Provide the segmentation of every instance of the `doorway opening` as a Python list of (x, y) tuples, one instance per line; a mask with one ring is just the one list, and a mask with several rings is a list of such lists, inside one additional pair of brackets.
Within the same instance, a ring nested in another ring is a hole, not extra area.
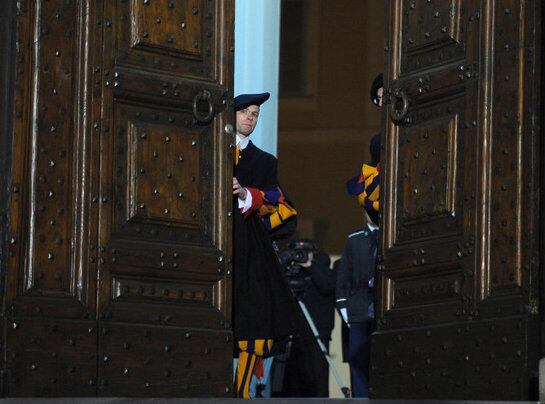
[(306, 0), (282, 0), (280, 57), (278, 153), (281, 183), (301, 213), (298, 224), (299, 233), (303, 236), (313, 238), (319, 246), (331, 255), (341, 255), (347, 234), (363, 226), (363, 215), (354, 198), (347, 196), (344, 182), (357, 173), (363, 162), (369, 160), (369, 140), (381, 130), (381, 112), (370, 101), (370, 86), (374, 77), (382, 71), (384, 63), (384, 41), (386, 18), (386, 6), (381, 2), (364, 2), (357, 0), (322, 1)]
[[(281, 183), (299, 212), (296, 238), (309, 238), (314, 240), (319, 248), (330, 255), (332, 262), (341, 257), (347, 235), (364, 227), (364, 215), (355, 198), (347, 194), (345, 184), (347, 180), (357, 174), (363, 163), (370, 161), (369, 144), (372, 137), (381, 130), (381, 112), (370, 101), (370, 88), (372, 80), (383, 70), (386, 26), (386, 3), (356, 0), (321, 1), (309, 0), (281, 0), (281, 9), (278, 139), (279, 175)], [(342, 319), (336, 314), (330, 349), (331, 356), (346, 385), (350, 380), (348, 365), (342, 362)], [(332, 398), (343, 397), (330, 371), (329, 393)]]

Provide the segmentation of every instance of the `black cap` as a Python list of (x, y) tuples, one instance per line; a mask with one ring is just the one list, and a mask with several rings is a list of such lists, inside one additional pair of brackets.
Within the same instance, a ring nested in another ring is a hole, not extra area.
[(372, 83), (370, 91), (370, 96), (371, 100), (374, 104), (378, 106), (378, 103), (377, 92), (379, 88), (384, 87), (383, 73), (379, 73), (375, 78)]
[(266, 92), (265, 93), (255, 94), (242, 94), (235, 97), (234, 102), (234, 107), (235, 111), (241, 110), (251, 105), (255, 105), (259, 106), (268, 100), (270, 96), (270, 93)]

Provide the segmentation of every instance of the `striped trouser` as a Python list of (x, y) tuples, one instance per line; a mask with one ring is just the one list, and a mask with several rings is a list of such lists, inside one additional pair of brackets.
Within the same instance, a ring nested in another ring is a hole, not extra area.
[(273, 343), (272, 339), (260, 339), (256, 340), (240, 340), (236, 343), (240, 352), (237, 365), (236, 378), (236, 385), (237, 397), (248, 399), (250, 398), (249, 393), (250, 384), (255, 365), (258, 357), (266, 357), (270, 355)]

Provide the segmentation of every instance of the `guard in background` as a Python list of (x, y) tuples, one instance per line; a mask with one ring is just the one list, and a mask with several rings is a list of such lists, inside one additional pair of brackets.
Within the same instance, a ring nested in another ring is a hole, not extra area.
[[(379, 199), (379, 186), (381, 166), (380, 159), (381, 137), (380, 133), (374, 135), (371, 140), (369, 146), (369, 150), (371, 158), (369, 162), (363, 163), (361, 169), (357, 175), (349, 180), (346, 185), (349, 194), (357, 196), (358, 204), (363, 207), (371, 216), (378, 215)], [(371, 100), (376, 107), (381, 109), (383, 104), (383, 74), (379, 73), (375, 78), (372, 83), (370, 91), (370, 96)], [(374, 222), (378, 224), (378, 219), (371, 217)]]
[(298, 308), (289, 291), (272, 244), (270, 233), (273, 228), (277, 228), (297, 213), (285, 199), (277, 178), (277, 161), (275, 157), (257, 148), (248, 138), (257, 124), (261, 105), (269, 99), (269, 92), (260, 94), (246, 94), (237, 96), (234, 101), (237, 129), (233, 185), (234, 211), (234, 272), (233, 309), (234, 333), (238, 358), (235, 383), (238, 397), (249, 398), (249, 387), (254, 367), (258, 358), (272, 356), (275, 340), (287, 339), (293, 331), (296, 320), (292, 316)]
[(374, 327), (374, 280), (376, 263), (377, 243), (377, 233), (378, 227), (366, 213), (367, 226), (363, 229), (349, 235), (346, 241), (344, 253), (337, 273), (336, 304), (349, 328), (348, 339), (348, 360), (350, 367), (353, 397), (368, 397), (369, 377), (370, 337)]
[[(364, 209), (365, 223), (364, 228), (349, 235), (345, 244), (345, 250), (337, 273), (336, 304), (349, 328), (348, 337), (348, 361), (350, 366), (353, 397), (368, 397), (369, 379), (369, 369), (371, 334), (374, 328), (374, 280), (377, 256), (377, 236), (379, 220), (380, 160), (380, 134), (376, 134), (371, 140), (369, 147), (371, 161), (362, 165), (361, 172), (347, 182), (347, 190), (349, 194), (357, 196), (358, 202)], [(374, 80), (371, 87), (371, 100), (378, 108), (382, 108), (383, 84), (383, 77), (380, 73)]]

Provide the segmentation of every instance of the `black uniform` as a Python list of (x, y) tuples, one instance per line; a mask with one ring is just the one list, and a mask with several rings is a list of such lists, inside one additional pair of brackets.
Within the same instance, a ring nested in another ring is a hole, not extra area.
[(367, 228), (349, 235), (346, 241), (345, 249), (337, 275), (337, 305), (339, 309), (346, 308), (350, 326), (349, 333), (349, 361), (351, 373), (353, 397), (368, 397), (369, 367), (371, 334), (373, 330), (374, 310), (374, 294), (370, 282), (374, 277), (375, 273), (377, 250), (377, 232)]
[[(234, 332), (236, 340), (272, 339), (290, 335), (293, 330), (293, 313), (297, 308), (288, 288), (267, 230), (256, 211), (244, 217), (239, 209), (235, 209), (234, 220)], [(246, 148), (241, 151), (238, 163), (235, 167), (235, 176), (242, 187), (256, 188), (263, 191), (278, 188), (276, 157), (259, 149), (250, 141)], [(233, 206), (239, 206), (236, 197)]]

